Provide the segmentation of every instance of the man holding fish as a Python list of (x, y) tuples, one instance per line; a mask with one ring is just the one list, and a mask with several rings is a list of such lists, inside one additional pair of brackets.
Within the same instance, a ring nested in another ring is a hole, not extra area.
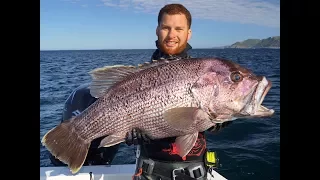
[(110, 163), (113, 159), (120, 143), (125, 142), (129, 145), (141, 145), (135, 177), (137, 179), (173, 179), (203, 179), (207, 179), (207, 172), (215, 162), (210, 162), (209, 156), (213, 154), (207, 150), (204, 131), (215, 132), (237, 118), (270, 116), (274, 112), (261, 105), (264, 97), (272, 85), (265, 77), (254, 75), (248, 70), (230, 61), (216, 58), (193, 59), (186, 53), (191, 47), (188, 42), (192, 35), (191, 26), (191, 14), (182, 4), (168, 4), (161, 9), (158, 16), (158, 25), (155, 32), (158, 37), (156, 42), (157, 50), (152, 54), (151, 63), (136, 66), (110, 66), (96, 69), (91, 72), (93, 80), (89, 86), (76, 89), (66, 102), (63, 120), (61, 124), (47, 133), (43, 138), (42, 142), (53, 155), (51, 159), (55, 162), (62, 162), (68, 165), (73, 173), (78, 172), (82, 165), (93, 165)]

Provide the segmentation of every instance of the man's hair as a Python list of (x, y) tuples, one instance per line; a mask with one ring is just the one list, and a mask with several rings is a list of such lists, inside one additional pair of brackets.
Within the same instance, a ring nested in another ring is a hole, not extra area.
[(191, 26), (192, 19), (191, 15), (187, 8), (186, 8), (181, 4), (167, 4), (159, 11), (158, 18), (158, 24), (159, 26), (162, 19), (163, 14), (166, 14), (164, 13), (171, 15), (180, 14), (184, 14), (186, 17), (188, 25), (189, 30)]

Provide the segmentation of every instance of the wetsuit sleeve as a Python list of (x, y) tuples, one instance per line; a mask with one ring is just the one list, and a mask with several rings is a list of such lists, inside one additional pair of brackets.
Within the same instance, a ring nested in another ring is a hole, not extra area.
[(232, 124), (233, 121), (229, 121), (219, 124), (215, 124), (217, 125), (213, 126), (206, 131), (213, 133), (216, 133), (220, 131), (231, 124)]
[(82, 111), (89, 107), (94, 101), (95, 103), (96, 98), (92, 97), (89, 90), (88, 85), (84, 85), (77, 88), (70, 94), (65, 103), (63, 113), (63, 121), (71, 118), (71, 117), (79, 115)]

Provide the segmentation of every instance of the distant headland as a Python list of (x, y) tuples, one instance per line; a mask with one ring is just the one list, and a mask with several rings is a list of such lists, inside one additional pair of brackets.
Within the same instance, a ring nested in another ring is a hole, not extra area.
[(220, 47), (217, 48), (231, 48), (248, 49), (266, 48), (269, 48), (280, 49), (280, 36), (272, 36), (274, 37), (270, 37), (263, 39), (249, 39), (239, 42), (237, 42), (231, 45)]

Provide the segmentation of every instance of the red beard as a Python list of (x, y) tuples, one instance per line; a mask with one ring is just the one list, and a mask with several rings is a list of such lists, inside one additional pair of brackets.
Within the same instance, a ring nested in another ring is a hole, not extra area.
[(185, 49), (187, 45), (187, 41), (183, 44), (177, 48), (174, 49), (168, 48), (165, 46), (164, 42), (160, 42), (158, 39), (158, 46), (161, 51), (166, 54), (171, 55), (175, 55), (179, 54)]

